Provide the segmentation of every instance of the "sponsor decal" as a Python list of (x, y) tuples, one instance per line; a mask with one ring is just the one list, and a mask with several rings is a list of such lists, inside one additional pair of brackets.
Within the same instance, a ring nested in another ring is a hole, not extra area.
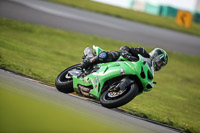
[(101, 59), (105, 59), (107, 56), (108, 55), (104, 52), (103, 52), (99, 54), (99, 58)]

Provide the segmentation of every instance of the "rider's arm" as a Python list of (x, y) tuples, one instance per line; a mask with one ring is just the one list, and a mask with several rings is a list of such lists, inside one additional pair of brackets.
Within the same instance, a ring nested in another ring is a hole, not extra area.
[(120, 52), (118, 51), (114, 51), (106, 52), (104, 51), (102, 52), (98, 55), (97, 55), (92, 58), (88, 59), (84, 59), (81, 63), (82, 64), (80, 64), (82, 68), (87, 68), (92, 65), (100, 63), (103, 63), (115, 61), (119, 58), (120, 54)]
[(129, 53), (133, 55), (131, 56), (136, 56), (137, 58), (138, 54), (139, 54), (146, 58), (150, 58), (150, 55), (149, 54), (144, 48), (140, 47), (137, 48), (124, 46), (120, 48), (120, 52), (123, 53)]
[(115, 61), (119, 58), (120, 54), (120, 52), (116, 51), (111, 51), (107, 52), (103, 51), (103, 52), (98, 55), (99, 56), (94, 57), (92, 61), (94, 62), (101, 63), (110, 62)]

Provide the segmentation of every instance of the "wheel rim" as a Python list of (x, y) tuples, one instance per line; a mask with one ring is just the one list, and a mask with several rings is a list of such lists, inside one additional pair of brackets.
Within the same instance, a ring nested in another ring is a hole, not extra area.
[(60, 81), (63, 82), (69, 81), (72, 80), (72, 76), (70, 76), (68, 72), (74, 69), (74, 70), (78, 68), (80, 66), (74, 66), (74, 67), (68, 69), (64, 72), (63, 72), (61, 76), (60, 74)]
[(113, 91), (111, 91), (106, 95), (110, 98), (114, 98), (119, 96), (123, 94), (126, 90), (121, 90), (117, 92)]
[(69, 81), (69, 80), (73, 78), (68, 74), (69, 73), (67, 72), (71, 70), (68, 70), (62, 74), (60, 78), (60, 81), (63, 82)]
[(107, 91), (107, 92), (103, 97), (104, 101), (114, 100), (119, 98), (123, 96), (130, 90), (130, 86), (125, 88), (125, 89), (117, 91), (113, 91), (114, 88), (111, 84), (111, 86)]

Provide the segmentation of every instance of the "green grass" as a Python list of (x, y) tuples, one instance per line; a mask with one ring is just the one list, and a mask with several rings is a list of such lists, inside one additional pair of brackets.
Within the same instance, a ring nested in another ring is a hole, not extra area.
[(177, 31), (195, 35), (200, 36), (200, 24), (194, 23), (192, 25), (189, 29), (175, 24), (175, 18), (158, 16), (152, 15), (145, 13), (122, 8), (104, 4), (102, 3), (95, 2), (90, 0), (47, 0), (49, 1), (58, 3), (75, 7), (83, 9), (100, 13), (113, 16), (120, 18), (127, 19), (129, 20), (147, 24), (160, 27), (169, 29)]
[[(0, 19), (0, 66), (30, 76), (47, 83), (54, 84), (55, 79), (60, 72), (71, 65), (79, 63), (83, 54), (84, 47), (91, 46), (94, 44), (106, 50), (118, 50), (121, 46), (125, 45), (134, 47), (143, 45), (118, 41), (107, 38), (103, 38), (95, 36), (91, 36), (73, 32), (54, 29), (42, 26), (33, 25), (5, 19)], [(190, 132), (200, 132), (199, 124), (200, 126), (200, 93), (199, 89), (200, 61), (200, 57), (189, 56), (174, 52), (168, 51), (169, 57), (169, 63), (163, 70), (155, 73), (155, 80), (157, 83), (151, 92), (144, 93), (136, 98), (128, 104), (121, 108), (134, 114), (158, 121), (184, 130)], [(145, 47), (149, 51), (153, 48)]]
[(5, 82), (0, 80), (0, 101), (1, 99), (0, 106), (0, 132), (3, 133), (89, 133), (93, 132), (102, 133), (110, 133), (114, 132), (119, 133), (129, 132), (131, 131), (124, 128), (120, 128), (118, 124), (109, 123), (104, 121), (100, 118), (96, 117), (94, 114), (85, 112), (85, 110), (78, 107), (73, 108), (69, 102), (66, 106), (66, 101), (64, 107), (48, 99), (48, 97), (41, 95), (34, 95), (35, 92), (29, 95), (30, 92), (20, 91), (22, 87), (14, 84), (10, 85), (8, 80), (5, 84)]

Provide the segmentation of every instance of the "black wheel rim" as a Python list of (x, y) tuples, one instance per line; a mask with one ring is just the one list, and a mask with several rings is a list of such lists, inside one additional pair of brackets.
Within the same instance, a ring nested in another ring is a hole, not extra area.
[(130, 89), (130, 86), (129, 86), (123, 90), (120, 90), (116, 92), (117, 91), (113, 91), (113, 89), (111, 87), (114, 87), (111, 85), (112, 86), (106, 91), (106, 94), (104, 94), (104, 98), (103, 96), (104, 101), (107, 101), (119, 99), (121, 97), (122, 97), (127, 94)]
[(70, 71), (74, 69), (79, 69), (79, 65), (69, 68), (63, 72), (60, 76), (60, 81), (62, 82), (71, 81), (72, 79), (72, 77), (67, 73)]

